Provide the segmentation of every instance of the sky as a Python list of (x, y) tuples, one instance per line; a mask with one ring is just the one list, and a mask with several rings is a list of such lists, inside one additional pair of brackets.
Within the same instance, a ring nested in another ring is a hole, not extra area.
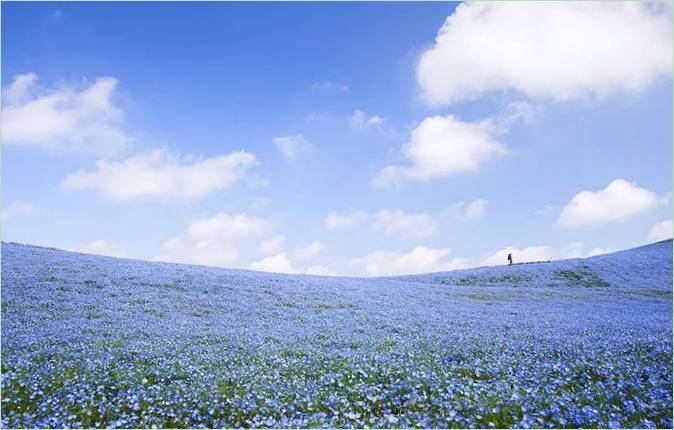
[(583, 257), (646, 244), (672, 236), (672, 24), (671, 8), (665, 3), (610, 2), (334, 3), (26, 3), (2, 2), (2, 240), (111, 256), (290, 273), (372, 276), (426, 272), (504, 263), (509, 252), (517, 262)]

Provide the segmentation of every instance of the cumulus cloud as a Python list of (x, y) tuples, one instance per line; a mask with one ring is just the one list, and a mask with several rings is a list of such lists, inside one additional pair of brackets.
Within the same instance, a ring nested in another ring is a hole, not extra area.
[(649, 2), (539, 2), (505, 1), (501, 2), (470, 2), (459, 5), (438, 32), (434, 45), (423, 53), (417, 66), (417, 79), (422, 91), (422, 99), (431, 106), (438, 106), (479, 96), (490, 91), (513, 90), (531, 98), (561, 101), (582, 97), (603, 97), (616, 92), (638, 92), (660, 78), (670, 78), (672, 71), (672, 31), (671, 14)]
[(318, 241), (314, 241), (306, 246), (296, 248), (293, 252), (293, 258), (299, 260), (310, 260), (316, 257), (324, 250), (325, 246), (322, 242)]
[(350, 227), (367, 220), (370, 222), (372, 230), (390, 235), (400, 235), (413, 238), (430, 236), (437, 232), (438, 226), (436, 221), (433, 216), (423, 212), (419, 213), (408, 213), (398, 210), (383, 209), (373, 213), (368, 213), (361, 211), (352, 211), (346, 214), (341, 214), (334, 212), (329, 214), (325, 220), (326, 227), (331, 230)]
[(5, 208), (3, 208), (1, 213), (3, 221), (8, 221), (27, 217), (33, 215), (38, 212), (37, 208), (33, 203), (25, 201), (15, 201)]
[(375, 128), (380, 128), (387, 120), (378, 115), (371, 115), (369, 116), (364, 112), (360, 110), (356, 110), (350, 117), (350, 125), (352, 129), (359, 131), (363, 131)]
[(313, 265), (306, 267), (301, 265), (301, 263), (316, 258), (324, 249), (325, 245), (319, 241), (315, 241), (306, 246), (296, 248), (291, 252), (286, 252), (281, 249), (275, 254), (254, 262), (249, 266), (253, 270), (268, 272), (296, 274), (333, 275), (336, 274), (323, 265)]
[(444, 212), (447, 215), (454, 218), (478, 218), (483, 216), (486, 212), (489, 202), (485, 199), (479, 198), (468, 203), (460, 201), (449, 206)]
[(410, 164), (405, 166), (393, 165), (385, 167), (373, 181), (374, 185), (383, 188), (399, 188), (404, 181), (427, 181), (432, 179), (445, 177), (455, 173), (477, 171), (486, 161), (505, 154), (509, 151), (505, 145), (496, 141), (495, 136), (498, 132), (492, 121), (464, 122), (457, 119), (452, 115), (447, 116), (435, 116), (426, 118), (413, 130), (410, 141), (402, 147), (402, 154), (409, 160)]
[(435, 249), (422, 246), (417, 246), (408, 253), (401, 253), (393, 251), (387, 251), (379, 250), (362, 257), (351, 260), (351, 264), (365, 274), (371, 276), (399, 275), (451, 270), (465, 267), (466, 263), (466, 259), (458, 259), (448, 260), (447, 258), (451, 252), (449, 248)]
[(277, 235), (261, 243), (258, 248), (258, 252), (263, 255), (275, 254), (279, 252), (283, 249), (283, 244), (285, 237), (281, 235)]
[(297, 273), (291, 262), (289, 255), (285, 252), (280, 252), (280, 253), (267, 257), (252, 263), (250, 267), (252, 270), (268, 272), (283, 273)]
[(123, 111), (113, 102), (118, 81), (111, 77), (101, 77), (81, 88), (66, 85), (50, 88), (41, 87), (37, 84), (38, 76), (33, 73), (15, 76), (11, 84), (3, 90), (2, 127), (3, 144), (38, 148), (56, 151), (91, 154), (101, 156), (114, 156), (122, 152), (133, 139), (123, 130)]
[(162, 245), (160, 254), (154, 257), (153, 260), (159, 261), (217, 266), (225, 266), (237, 260), (240, 252), (239, 247), (244, 240), (249, 240), (262, 234), (267, 228), (267, 222), (263, 219), (249, 216), (245, 213), (231, 214), (221, 212), (210, 218), (198, 219), (189, 224), (185, 233), (165, 241)]
[(327, 267), (324, 265), (319, 265), (321, 264), (317, 265), (311, 266), (305, 269), (302, 273), (311, 275), (332, 276), (337, 276), (337, 273), (331, 270)]
[(139, 154), (122, 161), (111, 161), (101, 160), (96, 163), (96, 169), (92, 171), (82, 170), (69, 174), (62, 183), (63, 187), (68, 190), (80, 190), (93, 189), (114, 200), (122, 200), (145, 197), (168, 199), (195, 200), (215, 191), (229, 187), (243, 177), (248, 169), (258, 163), (254, 155), (244, 151), (240, 151), (204, 159), (178, 156), (162, 149), (158, 149)]
[(298, 135), (275, 137), (273, 138), (273, 142), (282, 155), (284, 157), (289, 160), (293, 160), (297, 157), (299, 153), (307, 151), (312, 148), (311, 142), (299, 133)]
[(584, 255), (579, 256), (582, 257), (589, 257), (611, 253), (616, 251), (618, 250), (614, 248), (610, 248), (596, 247), (598, 248), (594, 248)]
[(658, 241), (672, 238), (674, 228), (672, 220), (666, 220), (657, 223), (652, 226), (648, 234), (648, 238), (653, 241)]
[(536, 105), (522, 101), (516, 101), (508, 104), (499, 115), (494, 118), (486, 120), (487, 122), (491, 122), (496, 133), (506, 134), (513, 125), (517, 122), (530, 123), (534, 121), (541, 113), (543, 109), (541, 105)]
[(37, 87), (36, 83), (38, 79), (37, 73), (28, 73), (14, 76), (11, 84), (3, 89), (2, 94), (4, 104), (10, 106), (17, 106), (25, 103), (35, 96), (30, 93)]
[(126, 257), (127, 255), (123, 248), (116, 244), (110, 242), (103, 239), (99, 239), (80, 247), (76, 247), (67, 249), (68, 251), (75, 252), (108, 256), (117, 257)]
[(622, 179), (616, 179), (603, 189), (596, 191), (583, 191), (575, 195), (571, 200), (562, 210), (558, 218), (558, 223), (563, 226), (570, 227), (597, 224), (625, 219), (647, 212), (659, 205), (663, 201), (655, 193), (645, 188), (639, 187), (635, 184)]

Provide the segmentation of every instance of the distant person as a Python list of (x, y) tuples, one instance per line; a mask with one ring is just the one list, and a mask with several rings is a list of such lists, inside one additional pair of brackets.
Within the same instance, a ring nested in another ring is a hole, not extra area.
[(510, 252), (507, 257), (507, 259), (509, 263), (509, 265), (512, 265), (513, 260), (512, 255)]

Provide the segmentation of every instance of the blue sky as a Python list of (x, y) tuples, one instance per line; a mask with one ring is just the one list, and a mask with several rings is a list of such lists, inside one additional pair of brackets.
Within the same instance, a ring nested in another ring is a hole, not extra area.
[(2, 240), (127, 257), (301, 273), (372, 275), (421, 272), (504, 262), (508, 251), (519, 261), (566, 258), (626, 248), (671, 236), (672, 140), (671, 9), (658, 4), (474, 4), (437, 3), (2, 3), (3, 146), (2, 151)]

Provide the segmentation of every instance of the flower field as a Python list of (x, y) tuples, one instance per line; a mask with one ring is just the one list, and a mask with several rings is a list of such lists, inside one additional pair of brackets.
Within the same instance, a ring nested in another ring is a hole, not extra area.
[(37, 427), (443, 427), (607, 427), (672, 428), (672, 241), (666, 241), (631, 250), (592, 258), (387, 278), (355, 278), (285, 275), (110, 258), (9, 243), (2, 245), (2, 428)]

